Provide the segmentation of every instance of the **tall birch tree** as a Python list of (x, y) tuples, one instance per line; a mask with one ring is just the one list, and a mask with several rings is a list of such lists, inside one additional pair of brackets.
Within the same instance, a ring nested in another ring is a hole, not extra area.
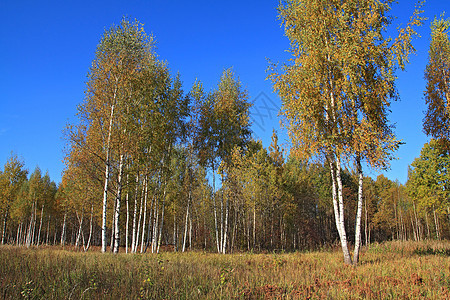
[[(135, 100), (135, 92), (133, 88), (133, 81), (142, 68), (154, 59), (152, 37), (146, 35), (141, 24), (137, 22), (131, 23), (124, 18), (119, 25), (113, 26), (105, 32), (97, 48), (96, 55), (89, 72), (85, 100), (78, 108), (81, 123), (69, 133), (69, 139), (79, 144), (76, 139), (78, 131), (84, 131), (84, 146), (88, 148), (93, 158), (102, 162), (104, 171), (103, 180), (102, 229), (102, 252), (106, 252), (107, 222), (107, 207), (110, 194), (116, 197), (114, 209), (116, 232), (111, 239), (117, 239), (119, 235), (118, 229), (120, 202), (120, 198), (116, 195), (121, 195), (125, 149), (124, 144), (128, 135), (126, 135), (127, 121), (126, 116), (131, 101)], [(111, 181), (113, 175), (118, 176), (117, 189), (113, 192)], [(114, 166), (119, 166), (119, 170), (113, 170)]]
[(295, 149), (305, 157), (318, 156), (325, 159), (329, 165), (332, 182), (332, 194), (336, 225), (339, 235), (346, 265), (352, 264), (346, 235), (341, 167), (346, 162), (355, 161), (359, 177), (359, 189), (356, 236), (356, 246), (353, 261), (357, 264), (360, 240), (360, 223), (362, 207), (362, 161), (366, 160), (370, 166), (386, 166), (398, 144), (387, 118), (388, 108), (391, 102), (398, 97), (395, 86), (395, 72), (398, 67), (403, 69), (409, 54), (414, 50), (411, 44), (411, 40), (415, 33), (412, 26), (421, 24), (421, 19), (417, 10), (412, 16), (407, 26), (399, 31), (398, 37), (393, 40), (383, 37), (392, 19), (388, 14), (392, 0), (377, 1), (373, 0), (324, 1), (318, 0), (290, 0), (280, 3), (279, 12), (287, 36), (291, 42), (291, 52), (293, 57), (280, 73), (273, 68), (270, 77), (283, 102), (282, 113)]
[(431, 25), (431, 40), (429, 52), (429, 60), (426, 67), (425, 76), (426, 81), (425, 100), (428, 107), (424, 121), (424, 130), (426, 134), (431, 136), (436, 139), (440, 139), (449, 142), (450, 138), (450, 39), (449, 35), (450, 23), (450, 19), (444, 19), (443, 14), (440, 19), (435, 18)]
[(213, 92), (205, 95), (200, 84), (195, 85), (193, 91), (197, 106), (197, 112), (201, 113), (198, 119), (198, 127), (196, 135), (194, 139), (194, 146), (198, 152), (200, 164), (205, 167), (211, 167), (213, 174), (213, 201), (217, 251), (225, 254), (228, 234), (228, 227), (229, 207), (228, 198), (222, 197), (220, 204), (220, 217), (217, 212), (218, 206), (216, 201), (215, 188), (215, 171), (218, 170), (221, 162), (230, 163), (232, 151), (236, 146), (245, 149), (249, 141), (250, 135), (249, 109), (251, 105), (248, 101), (248, 93), (242, 86), (241, 82), (235, 75), (231, 69), (225, 69), (216, 88)]

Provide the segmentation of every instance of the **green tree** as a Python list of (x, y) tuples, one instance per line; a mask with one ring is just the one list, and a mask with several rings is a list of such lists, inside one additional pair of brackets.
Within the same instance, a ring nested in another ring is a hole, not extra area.
[[(108, 198), (109, 194), (115, 196), (113, 208), (113, 225), (115, 230), (112, 237), (114, 249), (118, 250), (120, 200), (123, 183), (123, 177), (125, 162), (131, 143), (129, 139), (134, 136), (128, 134), (130, 119), (130, 106), (135, 102), (140, 102), (140, 95), (136, 89), (136, 81), (140, 78), (140, 74), (147, 68), (155, 65), (155, 57), (153, 51), (153, 38), (145, 34), (142, 25), (137, 22), (131, 23), (124, 18), (119, 25), (113, 26), (105, 32), (97, 48), (96, 55), (89, 73), (88, 78), (85, 101), (78, 107), (80, 124), (69, 129), (69, 140), (73, 147), (80, 146), (88, 150), (92, 160), (99, 160), (104, 170), (103, 180), (102, 229), (102, 252), (106, 252), (106, 233)], [(116, 189), (112, 187), (111, 180), (116, 177)]]
[[(217, 250), (220, 253), (225, 253), (228, 234), (227, 229), (228, 229), (229, 203), (222, 198), (220, 205), (220, 225), (218, 219), (215, 192), (215, 173), (221, 162), (230, 164), (232, 152), (235, 146), (245, 150), (250, 137), (249, 109), (251, 105), (248, 101), (248, 93), (242, 86), (241, 82), (234, 74), (230, 68), (223, 72), (216, 90), (206, 95), (200, 83), (195, 84), (192, 92), (195, 103), (194, 113), (200, 114), (194, 117), (197, 125), (196, 133), (194, 139), (194, 147), (198, 153), (200, 164), (204, 167), (211, 167), (213, 175), (213, 185), (214, 193), (213, 200)], [(219, 224), (221, 229), (219, 236)]]
[(396, 224), (396, 186), (393, 182), (383, 175), (379, 175), (376, 180), (375, 184), (377, 192), (378, 200), (377, 207), (377, 211), (374, 216), (373, 221), (380, 235), (380, 239), (386, 240), (395, 238), (394, 232)]
[(450, 204), (449, 199), (450, 178), (449, 174), (450, 166), (450, 154), (448, 148), (438, 141), (433, 139), (422, 147), (420, 156), (414, 160), (410, 167), (408, 175), (407, 188), (409, 194), (413, 201), (418, 204), (419, 211), (427, 218), (428, 212), (432, 212), (434, 217), (436, 237), (440, 237), (439, 215), (444, 215), (448, 213)]
[(425, 93), (425, 100), (428, 107), (424, 120), (424, 130), (426, 134), (431, 136), (436, 139), (450, 140), (450, 39), (449, 35), (450, 19), (444, 19), (442, 14), (440, 19), (435, 18), (431, 25), (431, 40), (429, 52), (429, 59), (425, 73), (425, 78), (427, 83)]
[(1, 244), (3, 245), (6, 242), (7, 236), (8, 218), (9, 220), (10, 210), (11, 206), (18, 196), (20, 189), (23, 184), (27, 179), (28, 171), (24, 167), (24, 163), (18, 159), (17, 155), (11, 154), (4, 166), (3, 171), (0, 171), (0, 210), (3, 216), (3, 224)]

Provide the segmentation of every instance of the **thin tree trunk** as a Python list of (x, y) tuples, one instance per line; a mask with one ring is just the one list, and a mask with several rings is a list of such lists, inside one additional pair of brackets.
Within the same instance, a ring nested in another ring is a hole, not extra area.
[(153, 220), (154, 219), (153, 212), (153, 208), (155, 204), (156, 194), (156, 190), (153, 194), (152, 198), (151, 205), (149, 212), (149, 218), (147, 230), (146, 246), (145, 247), (144, 252), (145, 254), (147, 250), (152, 241), (153, 236), (152, 235), (153, 231), (152, 230), (152, 226), (154, 225)]
[(137, 201), (138, 195), (139, 175), (140, 174), (136, 174), (136, 180), (134, 205), (132, 232), (132, 236), (131, 253), (134, 253), (136, 248), (135, 243), (136, 245), (136, 237), (137, 229), (136, 227), (137, 213), (138, 199)]
[(91, 242), (93, 227), (93, 205), (92, 203), (91, 208), (90, 220), (89, 231), (89, 235), (87, 245), (84, 250), (86, 253), (89, 250)]
[(224, 205), (223, 188), (221, 192), (220, 207), (220, 240), (219, 244), (220, 248), (220, 252), (218, 253), (223, 253), (224, 237)]
[(34, 206), (34, 213), (32, 221), (32, 225), (31, 240), (31, 245), (34, 245), (35, 243), (36, 226), (37, 208), (37, 201), (35, 201)]
[(48, 224), (46, 234), (46, 245), (49, 245), (49, 235), (50, 221), (51, 215), (49, 214), (48, 220)]
[(440, 232), (439, 228), (438, 219), (436, 214), (436, 210), (434, 209), (434, 205), (433, 207), (433, 211), (435, 226), (436, 233), (436, 237), (439, 241), (440, 237)]
[(395, 201), (394, 201), (393, 205), (394, 213), (395, 225), (396, 229), (395, 227), (395, 232), (397, 236), (397, 240), (399, 240), (399, 229), (398, 222), (397, 211), (397, 207)]
[(159, 253), (161, 242), (161, 238), (163, 229), (164, 219), (165, 206), (166, 190), (167, 182), (165, 179), (164, 186), (163, 194), (162, 205), (161, 220), (161, 224), (159, 230), (159, 235), (158, 240), (156, 253)]
[(355, 239), (355, 246), (353, 258), (353, 265), (357, 265), (359, 261), (359, 254), (361, 242), (361, 217), (362, 213), (363, 191), (363, 175), (361, 163), (359, 156), (357, 159), (357, 170), (359, 178), (358, 183), (358, 195), (357, 214), (356, 218)]
[(417, 233), (417, 239), (418, 241), (421, 240), (420, 232), (419, 231), (419, 227), (418, 220), (416, 212), (414, 200), (413, 203), (413, 207), (415, 222), (415, 229)]
[(141, 247), (140, 252), (143, 253), (144, 247), (144, 241), (146, 220), (147, 210), (147, 206), (148, 188), (148, 178), (146, 174), (145, 181), (145, 185), (144, 204), (144, 212), (142, 228)]
[(34, 211), (34, 207), (35, 203), (33, 201), (33, 204), (31, 212), (30, 221), (26, 237), (26, 246), (27, 248), (30, 247), (32, 239), (31, 235), (32, 233), (33, 217)]
[(344, 256), (344, 262), (347, 264), (351, 265), (352, 261), (348, 248), (346, 233), (345, 228), (344, 208), (343, 195), (343, 191), (341, 175), (341, 168), (340, 159), (341, 158), (337, 157), (336, 162), (337, 167), (336, 168), (336, 176), (338, 187), (338, 195), (339, 203), (340, 219), (339, 224), (341, 232), (341, 244)]
[(190, 200), (191, 196), (191, 192), (189, 189), (188, 200), (186, 213), (185, 222), (184, 236), (183, 239), (182, 252), (185, 252), (186, 243), (187, 235), (188, 220), (189, 216)]
[(79, 222), (79, 226), (78, 231), (76, 237), (75, 247), (77, 247), (79, 246), (79, 242), (82, 234), (82, 228), (84, 213), (82, 212), (81, 220), (78, 214), (78, 212), (76, 212), (76, 215)]
[(157, 198), (155, 199), (154, 214), (153, 212), (154, 218), (153, 222), (152, 239), (151, 252), (154, 253), (156, 252), (157, 236), (159, 220), (159, 199)]
[(226, 252), (226, 247), (228, 232), (228, 228), (229, 210), (229, 197), (226, 197), (225, 208), (225, 212), (224, 229), (224, 233), (222, 249), (222, 254), (225, 254)]
[(340, 240), (341, 238), (341, 229), (339, 225), (340, 219), (340, 215), (337, 197), (336, 177), (336, 173), (335, 166), (330, 157), (330, 161), (329, 163), (330, 167), (330, 171), (332, 180), (332, 194), (333, 204), (335, 219), (336, 226), (339, 236)]
[(415, 241), (418, 241), (419, 239), (419, 237), (417, 235), (416, 226), (415, 228), (413, 217), (411, 212), (410, 210), (409, 215), (411, 219), (411, 228), (413, 232), (413, 236)]
[(215, 176), (215, 172), (214, 163), (212, 164), (213, 178), (213, 207), (214, 217), (215, 229), (215, 233), (217, 249), (218, 253), (220, 253), (219, 237), (217, 219), (216, 197)]
[(7, 225), (9, 209), (9, 204), (6, 208), (5, 213), (3, 225), (3, 229), (2, 234), (1, 244), (4, 245), (5, 243), (6, 235)]
[(398, 212), (400, 220), (401, 240), (404, 241), (406, 240), (405, 235), (404, 225), (403, 221), (402, 210), (400, 206), (399, 208), (398, 207), (399, 211), (400, 212)]
[(40, 222), (37, 241), (37, 245), (38, 247), (40, 243), (40, 239), (42, 227), (43, 216), (44, 210), (44, 205), (43, 203), (41, 210)]
[(115, 233), (115, 219), (116, 215), (115, 214), (117, 203), (117, 198), (114, 199), (114, 204), (112, 212), (112, 219), (111, 228), (110, 245), (110, 251), (112, 254), (114, 249)]
[(176, 214), (174, 211), (173, 218), (173, 242), (174, 252), (178, 252), (177, 245), (177, 233), (178, 235), (177, 229)]
[(20, 244), (20, 236), (22, 224), (22, 222), (20, 222), (18, 226), (16, 238), (16, 245), (19, 246)]
[(367, 203), (367, 197), (364, 197), (365, 213), (365, 245), (367, 246), (369, 242), (368, 237), (368, 220)]
[(127, 190), (126, 195), (126, 227), (125, 240), (126, 238), (125, 245), (125, 253), (128, 253), (129, 239), (129, 193), (128, 189), (129, 185), (129, 175), (127, 172), (126, 181)]
[(255, 201), (253, 209), (253, 249), (256, 249), (256, 198)]
[(192, 219), (191, 215), (193, 214), (190, 214), (189, 221), (189, 248), (191, 251), (192, 247)]
[[(107, 207), (107, 197), (109, 182), (109, 175), (110, 171), (109, 160), (109, 150), (108, 148), (107, 153), (105, 175), (105, 180), (103, 194), (103, 202), (102, 223), (102, 245), (101, 252), (106, 252), (106, 227)], [(112, 123), (112, 119), (111, 117), (111, 121)]]
[(54, 233), (53, 245), (56, 245), (57, 235), (57, 223), (55, 220)]
[(143, 183), (142, 191), (141, 196), (140, 206), (139, 213), (139, 217), (137, 226), (137, 230), (135, 243), (133, 251), (133, 253), (136, 253), (138, 247), (140, 235), (140, 229), (142, 217), (143, 205), (145, 188), (146, 182), (145, 183), (146, 178), (145, 176)]
[(119, 251), (120, 239), (120, 229), (119, 225), (120, 209), (122, 190), (123, 164), (124, 166), (124, 156), (122, 153), (120, 156), (119, 166), (118, 185), (116, 202), (115, 213), (115, 222), (114, 224), (115, 228), (114, 249), (114, 253), (118, 253)]
[[(106, 231), (107, 209), (107, 203), (110, 174), (110, 149), (112, 130), (114, 114), (116, 97), (117, 87), (115, 87), (113, 98), (113, 103), (111, 107), (110, 119), (109, 122), (108, 135), (106, 144), (105, 173), (105, 179), (103, 193), (103, 200), (102, 223), (102, 243), (101, 252), (104, 253), (106, 252), (106, 235), (107, 235)], [(116, 85), (118, 80), (116, 77)]]
[[(104, 253), (106, 252), (106, 229), (107, 207), (107, 198), (109, 183), (110, 170), (109, 153), (109, 149), (107, 149), (106, 158), (105, 176), (105, 180), (103, 194), (103, 201), (102, 222), (102, 243), (101, 252)], [(112, 125), (112, 116), (111, 119), (110, 128)], [(110, 131), (109, 136), (110, 138), (111, 133)]]
[(429, 212), (425, 211), (425, 221), (427, 229), (427, 238), (431, 238), (430, 228), (428, 218), (428, 213)]
[[(65, 244), (66, 227), (66, 220), (67, 214), (67, 210), (66, 208), (63, 220), (63, 223), (61, 235), (61, 246), (64, 246)], [(55, 233), (56, 235), (56, 232)]]

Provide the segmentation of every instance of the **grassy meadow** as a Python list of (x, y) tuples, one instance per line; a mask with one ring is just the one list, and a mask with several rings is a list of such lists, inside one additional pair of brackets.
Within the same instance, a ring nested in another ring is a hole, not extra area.
[(307, 253), (257, 254), (245, 253), (222, 255), (202, 252), (147, 254), (102, 254), (98, 252), (85, 253), (56, 247), (23, 248), (8, 246), (0, 246), (0, 299), (215, 299), (421, 299), (450, 299), (450, 242), (428, 241), (424, 242), (390, 242), (382, 244), (375, 244), (363, 249), (360, 265), (356, 268), (344, 265), (340, 249)]

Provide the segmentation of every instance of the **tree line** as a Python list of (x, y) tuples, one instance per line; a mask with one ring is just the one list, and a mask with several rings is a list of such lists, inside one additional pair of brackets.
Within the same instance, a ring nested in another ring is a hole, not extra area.
[[(193, 163), (189, 169), (187, 153), (179, 151), (171, 161), (171, 176), (167, 187), (164, 205), (161, 190), (158, 196), (151, 183), (131, 181), (124, 188), (124, 198), (128, 205), (120, 208), (119, 233), (119, 244), (122, 252), (159, 252), (161, 245), (166, 250), (183, 252), (189, 250), (222, 251), (221, 242), (226, 253), (245, 251), (262, 252), (269, 251), (299, 251), (319, 249), (335, 246), (340, 239), (335, 225), (328, 165), (321, 163), (307, 163), (293, 156), (284, 158), (275, 133), (269, 149), (264, 148), (260, 142), (250, 141), (249, 149), (245, 154), (237, 147), (233, 152), (228, 171), (228, 178), (214, 194), (205, 168)], [(2, 244), (12, 244), (25, 246), (54, 245), (72, 245), (86, 251), (92, 246), (98, 249), (102, 241), (102, 218), (101, 187), (89, 199), (90, 187), (82, 185), (81, 178), (67, 185), (53, 183), (47, 174), (43, 175), (38, 167), (28, 178), (28, 173), (20, 159), (13, 155), (4, 166), (1, 175)], [(424, 161), (443, 158), (434, 154), (427, 145), (412, 165), (407, 183), (403, 185), (380, 175), (375, 180), (370, 177), (364, 177), (362, 220), (362, 245), (390, 240), (449, 239), (448, 200), (443, 189), (416, 181), (435, 178), (434, 171)], [(354, 236), (358, 190), (358, 177), (354, 170), (344, 169), (342, 175), (347, 228), (349, 236)], [(115, 232), (114, 223), (115, 210), (112, 202), (108, 207), (107, 233), (108, 247), (114, 251)], [(412, 174), (426, 171), (433, 176)], [(218, 243), (217, 237), (227, 239)], [(86, 184), (93, 185), (87, 179)], [(354, 245), (354, 239), (348, 241)], [(161, 226), (163, 216), (165, 220)]]
[[(45, 201), (20, 191), (31, 182), (21, 161), (13, 155), (1, 172), (3, 189), (1, 210), (4, 216), (2, 240), (23, 244), (25, 234), (26, 245), (43, 243), (41, 231), (64, 244), (68, 236), (71, 243), (87, 250), (92, 244), (117, 253), (121, 247), (127, 252), (160, 252), (161, 246), (182, 252), (188, 248), (213, 250), (218, 252), (296, 250), (321, 248), (339, 241), (346, 264), (358, 263), (360, 245), (391, 239), (448, 238), (447, 158), (449, 65), (449, 21), (442, 17), (433, 22), (428, 66), (425, 74), (428, 84), (425, 97), (430, 109), (424, 121), (425, 131), (434, 137), (411, 166), (406, 186), (380, 175), (374, 180), (364, 175), (362, 165), (378, 170), (387, 167), (400, 143), (388, 118), (390, 103), (399, 97), (395, 84), (397, 70), (405, 68), (410, 53), (414, 52), (412, 40), (423, 20), (419, 6), (396, 38), (385, 38), (385, 32), (393, 19), (388, 14), (392, 0), (331, 2), (309, 1), (283, 1), (278, 9), (287, 36), (291, 41), (292, 60), (280, 68), (273, 64), (269, 70), (269, 76), (283, 103), (281, 113), (292, 142), (289, 153), (279, 145), (276, 131), (268, 148), (251, 138), (248, 93), (232, 69), (225, 69), (214, 90), (205, 91), (201, 82), (197, 80), (188, 92), (184, 92), (179, 73), (173, 77), (166, 62), (159, 59), (155, 51), (153, 37), (146, 34), (140, 23), (126, 19), (105, 31), (88, 74), (84, 101), (78, 107), (78, 122), (66, 127), (65, 169), (61, 183)], [(16, 202), (26, 206), (20, 218), (12, 212)], [(43, 216), (47, 217), (48, 229), (42, 228)], [(12, 172), (8, 164), (15, 165), (19, 173)], [(353, 260), (350, 255), (349, 244), (354, 245)], [(34, 228), (39, 217), (39, 229)]]

